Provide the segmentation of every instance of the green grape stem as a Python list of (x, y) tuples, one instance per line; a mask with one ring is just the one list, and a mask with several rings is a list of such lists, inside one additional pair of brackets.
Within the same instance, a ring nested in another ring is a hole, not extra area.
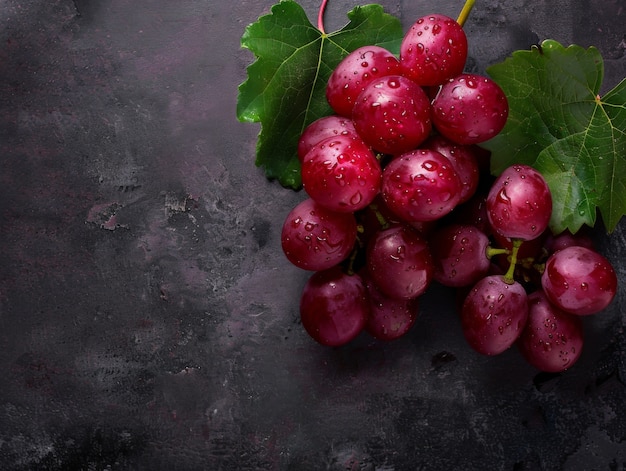
[(517, 259), (518, 253), (523, 241), (522, 239), (512, 239), (513, 245), (510, 258), (510, 265), (508, 270), (504, 276), (504, 280), (507, 284), (511, 284), (515, 283), (514, 274), (517, 263)]
[(389, 227), (389, 223), (383, 215), (379, 210), (377, 205), (375, 204), (370, 204), (369, 208), (371, 209), (376, 217), (377, 220), (381, 227), (381, 229), (386, 229)]
[(488, 259), (490, 259), (495, 256), (505, 254), (509, 255), (510, 251), (508, 249), (504, 248), (497, 248), (489, 246), (486, 249), (486, 255)]
[(466, 1), (457, 19), (457, 23), (462, 27), (463, 27), (468, 18), (473, 7), (475, 3), (475, 0), (466, 0)]
[(356, 272), (354, 268), (355, 261), (359, 251), (358, 243), (351, 253), (351, 254), (348, 260), (347, 266), (345, 269), (345, 273), (351, 276), (355, 274)]

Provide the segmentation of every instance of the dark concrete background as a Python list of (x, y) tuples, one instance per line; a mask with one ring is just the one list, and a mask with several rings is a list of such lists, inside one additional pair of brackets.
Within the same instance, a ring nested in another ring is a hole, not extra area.
[[(238, 45), (243, 28), (270, 8), (272, 1), (161, 0), (0, 0), (0, 469), (301, 470), (626, 470), (626, 345), (623, 289), (609, 310), (585, 322), (588, 341), (581, 361), (562, 375), (537, 374), (513, 349), (494, 359), (472, 353), (462, 338), (449, 292), (434, 287), (424, 298), (417, 326), (407, 338), (384, 345), (362, 337), (346, 348), (325, 349), (308, 338), (299, 324), (297, 307), (300, 290), (308, 274), (289, 265), (280, 251), (279, 233), (284, 216), (304, 196), (267, 181), (253, 163), (257, 126), (235, 120), (236, 89), (253, 57)], [(469, 69), (480, 72), (512, 51), (547, 38), (599, 47), (606, 60), (606, 87), (613, 87), (626, 73), (626, 7), (622, 0), (478, 0), (466, 28), (470, 42)], [(407, 28), (418, 16), (435, 11), (456, 16), (462, 1), (381, 1)], [(624, 280), (625, 225), (609, 238), (598, 232), (599, 247), (616, 265), (621, 284)], [(330, 0), (326, 30), (338, 29), (355, 2)], [(301, 1), (314, 21), (319, 2)]]

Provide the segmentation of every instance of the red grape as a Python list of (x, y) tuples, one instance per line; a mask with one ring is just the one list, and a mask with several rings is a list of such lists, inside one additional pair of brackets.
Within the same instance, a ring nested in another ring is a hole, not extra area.
[(455, 207), (449, 218), (449, 223), (466, 224), (475, 226), (482, 232), (489, 236), (493, 232), (488, 220), (486, 206), (486, 195), (481, 193), (475, 193), (469, 200)]
[(579, 315), (589, 315), (597, 313), (606, 308), (612, 301), (616, 294), (617, 288), (617, 276), (609, 260), (595, 251), (585, 247), (577, 246), (570, 246), (554, 253), (548, 258), (541, 280), (543, 289), (550, 301), (566, 312)]
[(468, 45), (467, 38), (463, 29), (454, 19), (440, 14), (434, 14), (419, 18), (406, 33), (401, 43), (400, 56), (400, 62), (404, 75), (423, 86), (433, 86), (438, 85), (459, 74), (463, 71), (467, 57)]
[(479, 181), (479, 169), (473, 146), (466, 146), (455, 143), (440, 135), (429, 138), (420, 148), (434, 150), (439, 152), (451, 161), (452, 165), (460, 179), (462, 184), (459, 203), (463, 203), (469, 200), (475, 193), (478, 187)]
[(291, 263), (300, 268), (313, 271), (327, 269), (343, 261), (351, 253), (356, 241), (357, 227), (355, 215), (348, 213), (340, 213), (328, 210), (311, 199), (306, 199), (297, 205), (288, 215), (283, 224), (281, 236), (282, 248), (287, 258)]
[(366, 260), (368, 273), (371, 279), (382, 292), (388, 296), (397, 299), (410, 299), (415, 298), (425, 292), (432, 279), (434, 268), (431, 254), (427, 242), (414, 229), (402, 224), (398, 224), (378, 232), (369, 242), (367, 247)]
[(313, 146), (326, 139), (332, 137), (336, 137), (342, 135), (351, 135), (357, 137), (357, 134), (351, 119), (345, 117), (334, 115), (330, 115), (319, 119), (307, 126), (301, 135), (298, 144), (297, 152), (301, 164), (306, 155)]
[(326, 97), (331, 107), (337, 114), (347, 117), (351, 117), (356, 99), (366, 86), (374, 80), (384, 76), (400, 74), (400, 64), (398, 60), (392, 53), (380, 46), (371, 45), (358, 48), (349, 54), (335, 67), (329, 79), (326, 90)]
[(436, 229), (429, 238), (429, 244), (435, 267), (433, 278), (444, 286), (459, 287), (473, 285), (486, 275), (491, 263), (486, 252), (489, 245), (489, 238), (475, 227), (470, 225), (448, 225)]
[(552, 213), (552, 199), (550, 190), (543, 176), (535, 169), (526, 165), (513, 165), (504, 170), (492, 185), (486, 200), (488, 218), (494, 231), (507, 238), (514, 239), (531, 240), (541, 235), (547, 229)]
[(325, 140), (317, 144), (307, 153), (301, 168), (302, 180), (304, 189), (310, 197), (323, 206), (338, 212), (355, 212), (369, 205), (380, 190), (382, 170), (379, 163), (372, 151), (358, 138), (351, 136), (337, 136)]
[(370, 312), (364, 329), (373, 337), (379, 340), (388, 341), (394, 340), (406, 334), (413, 326), (417, 318), (418, 310), (418, 298), (409, 299), (409, 300), (392, 298), (382, 293), (378, 287), (366, 276), (364, 280), (369, 294), (370, 302)]
[(359, 275), (349, 275), (343, 272), (339, 266), (326, 270), (314, 273), (304, 286), (300, 303), (300, 312), (302, 324), (309, 335), (319, 343), (329, 346), (340, 346), (349, 342), (357, 336), (364, 328), (369, 311), (369, 300), (366, 287)]
[(405, 221), (430, 221), (439, 219), (451, 212), (459, 202), (462, 185), (450, 161), (439, 152), (431, 150), (415, 150), (396, 157), (388, 163), (383, 172), (381, 192), (384, 199), (390, 210)]
[(526, 292), (522, 285), (516, 281), (508, 282), (500, 275), (490, 275), (480, 280), (470, 291), (463, 304), (461, 314), (462, 329), (467, 342), (475, 351), (487, 355), (493, 355), (500, 354), (511, 346), (518, 338), (526, 324), (528, 315), (528, 301)]
[(508, 115), (508, 101), (502, 89), (492, 80), (487, 77), (471, 74), (461, 74), (442, 85), (436, 96), (432, 101), (432, 118), (434, 127), (443, 135), (449, 139), (460, 144), (475, 144), (483, 142), (497, 135), (505, 125)]
[(548, 234), (545, 243), (545, 247), (548, 252), (552, 253), (570, 246), (582, 246), (594, 250), (595, 248), (593, 240), (590, 234), (586, 230), (581, 228), (576, 234), (572, 234), (572, 231), (566, 230), (556, 235)]
[(573, 366), (581, 355), (584, 335), (582, 322), (580, 317), (564, 312), (552, 304), (540, 289), (532, 293), (528, 296), (529, 310), (529, 315), (527, 323), (516, 344), (524, 358), (534, 367), (544, 372), (560, 372)]
[(430, 101), (420, 86), (405, 77), (397, 75), (391, 75), (372, 81), (358, 97), (355, 103), (352, 116), (356, 131), (366, 143), (379, 152), (390, 154), (398, 154), (415, 148), (429, 137), (432, 128), (431, 121)]

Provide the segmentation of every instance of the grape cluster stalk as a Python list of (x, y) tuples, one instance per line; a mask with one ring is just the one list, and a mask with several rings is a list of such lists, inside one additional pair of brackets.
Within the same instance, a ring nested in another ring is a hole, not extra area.
[(326, 86), (326, 98), (334, 114), (316, 120), (303, 131), (297, 149), (306, 199), (291, 210), (284, 222), (280, 241), (286, 258), (297, 267), (313, 272), (302, 290), (300, 308), (302, 326), (314, 340), (325, 346), (343, 346), (363, 333), (382, 341), (394, 341), (410, 332), (418, 316), (419, 300), (433, 282), (455, 290), (463, 336), (471, 348), (484, 355), (497, 355), (515, 345), (530, 364), (540, 370), (554, 372), (570, 368), (580, 357), (583, 345), (582, 317), (601, 312), (612, 302), (617, 290), (617, 276), (609, 261), (594, 249), (592, 239), (585, 233), (551, 233), (552, 196), (543, 175), (528, 165), (513, 165), (496, 177), (489, 173), (489, 153), (479, 146), (502, 131), (508, 116), (507, 97), (496, 83), (488, 77), (464, 72), (468, 47), (462, 15), (456, 20), (437, 13), (418, 18), (402, 39), (399, 57), (379, 46), (365, 46), (352, 51), (335, 67)]

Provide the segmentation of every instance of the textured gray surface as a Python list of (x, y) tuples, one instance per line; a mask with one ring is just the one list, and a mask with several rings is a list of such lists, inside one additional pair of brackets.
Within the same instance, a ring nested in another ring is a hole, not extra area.
[[(284, 216), (303, 197), (267, 181), (253, 163), (257, 126), (238, 123), (235, 118), (236, 90), (252, 57), (238, 46), (243, 28), (270, 8), (270, 1), (223, 2), (200, 0), (0, 0), (0, 377), (0, 469), (128, 469), (453, 470), (626, 469), (626, 343), (623, 289), (609, 310), (586, 322), (587, 344), (578, 366), (563, 375), (538, 375), (512, 350), (494, 359), (470, 352), (461, 335), (450, 295), (436, 287), (425, 296), (417, 326), (407, 338), (384, 346), (364, 337), (341, 349), (321, 348), (306, 336), (298, 322), (298, 294), (308, 274), (289, 265), (280, 251), (279, 233)], [(606, 86), (613, 87), (626, 73), (626, 8), (621, 0), (549, 1), (479, 0), (466, 27), (470, 43), (469, 69), (480, 72), (512, 51), (547, 38), (599, 47), (606, 59)], [(462, 1), (381, 1), (407, 28), (417, 16), (434, 11), (456, 16)], [(610, 239), (597, 235), (603, 251), (616, 265), (620, 282), (624, 283), (624, 223)], [(353, 1), (329, 1), (327, 31), (341, 27)], [(301, 1), (314, 19), (318, 1)]]

